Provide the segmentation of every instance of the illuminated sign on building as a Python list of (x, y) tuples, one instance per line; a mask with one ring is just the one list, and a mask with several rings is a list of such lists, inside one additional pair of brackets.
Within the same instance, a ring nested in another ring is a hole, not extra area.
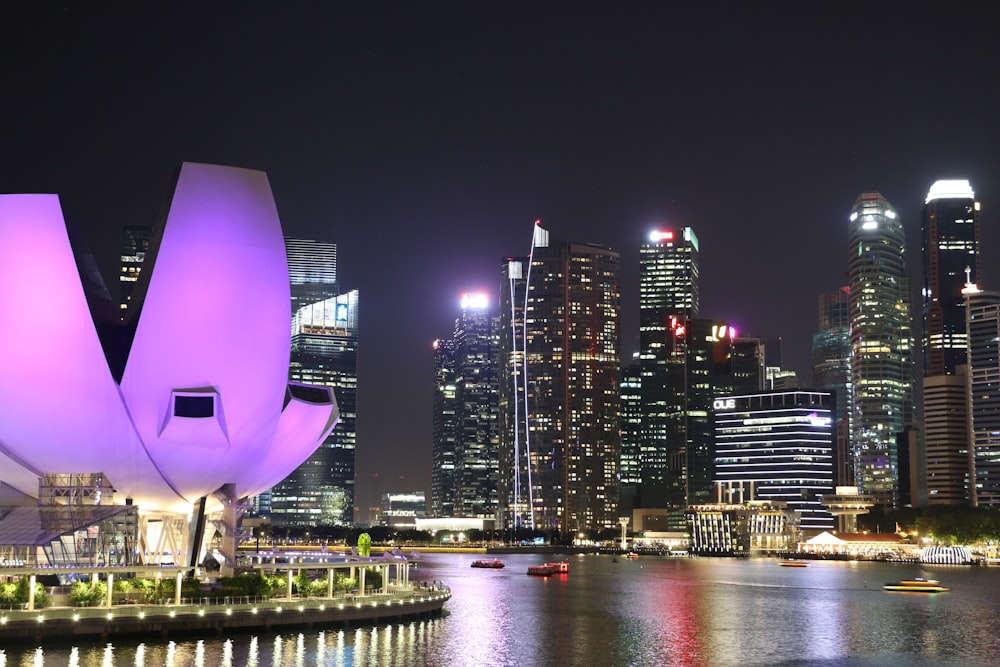
[(736, 408), (736, 402), (734, 398), (718, 398), (713, 400), (713, 409), (717, 411), (720, 410), (732, 410)]
[(484, 293), (466, 293), (462, 295), (461, 306), (464, 310), (470, 308), (480, 310), (485, 310), (488, 306), (488, 296)]
[(335, 317), (337, 321), (346, 321), (348, 318), (348, 304), (337, 304), (335, 313)]

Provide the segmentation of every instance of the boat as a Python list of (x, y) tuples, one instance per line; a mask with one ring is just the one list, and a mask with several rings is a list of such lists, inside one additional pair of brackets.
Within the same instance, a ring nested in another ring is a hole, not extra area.
[(778, 562), (778, 566), (787, 567), (808, 567), (808, 563), (804, 561), (796, 559), (783, 559)]
[(625, 557), (629, 559), (638, 559), (639, 557), (638, 553), (632, 552), (628, 552)]
[(934, 593), (950, 591), (950, 588), (941, 586), (939, 580), (918, 578), (906, 579), (895, 582), (886, 583), (882, 588), (887, 591), (900, 592)]
[(563, 562), (552, 562), (541, 565), (529, 566), (527, 570), (527, 575), (540, 576), (550, 576), (558, 574), (569, 574), (569, 562), (561, 561)]
[(493, 559), (481, 559), (475, 560), (471, 563), (471, 567), (476, 568), (498, 569), (506, 567), (504, 563), (501, 559)]

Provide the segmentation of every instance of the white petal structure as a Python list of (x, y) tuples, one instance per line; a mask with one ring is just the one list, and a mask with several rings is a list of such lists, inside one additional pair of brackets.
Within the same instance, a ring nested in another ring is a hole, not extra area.
[(310, 455), (334, 427), (339, 416), (332, 394), (325, 388), (288, 387), (290, 295), (283, 235), (266, 175), (260, 171), (187, 163), (181, 167), (166, 221), (153, 239), (137, 290), (137, 319), (120, 384), (115, 381), (91, 315), (58, 200), (54, 195), (0, 195), (0, 482), (28, 495), (38, 494), (38, 477), (43, 473), (102, 472), (113, 482), (118, 500), (130, 496), (142, 510), (189, 512), (194, 501), (232, 483), (238, 496), (257, 494), (282, 479)]

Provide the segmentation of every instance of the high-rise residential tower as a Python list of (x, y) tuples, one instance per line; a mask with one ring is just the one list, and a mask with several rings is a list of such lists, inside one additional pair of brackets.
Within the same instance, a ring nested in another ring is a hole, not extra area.
[(435, 342), (435, 404), (431, 509), (434, 516), (495, 518), (497, 510), (497, 492), (499, 429), (498, 323), (486, 294), (464, 294), (452, 338)]
[(500, 324), (501, 354), (501, 514), (506, 526), (557, 531), (567, 537), (579, 531), (618, 527), (620, 432), (620, 327), (619, 254), (606, 247), (562, 241), (536, 222), (529, 257), (507, 260), (502, 267)]
[(966, 326), (964, 289), (967, 283), (979, 284), (981, 274), (980, 251), (980, 204), (967, 180), (940, 180), (932, 185), (926, 198), (922, 219), (923, 283), (923, 346), (924, 374), (928, 376), (947, 374), (954, 374), (957, 366), (966, 364)]
[(905, 236), (902, 224), (894, 208), (879, 193), (863, 193), (855, 201), (849, 217), (848, 242), (852, 366), (851, 370), (853, 431), (851, 444), (856, 482), (863, 493), (873, 496), (880, 505), (894, 507), (898, 501), (897, 435), (913, 421), (913, 378), (909, 291), (905, 260)]

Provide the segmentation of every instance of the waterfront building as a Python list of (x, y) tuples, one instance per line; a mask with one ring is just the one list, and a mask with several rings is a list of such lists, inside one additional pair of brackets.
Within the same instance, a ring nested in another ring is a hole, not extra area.
[(850, 287), (844, 286), (837, 290), (819, 295), (818, 331), (812, 337), (812, 388), (833, 392), (836, 400), (837, 438), (835, 450), (835, 484), (840, 485), (853, 485), (855, 481), (850, 445), (852, 406), (850, 316)]
[(426, 493), (422, 491), (407, 491), (405, 492), (391, 492), (383, 493), (380, 500), (380, 523), (385, 526), (395, 528), (416, 530), (417, 525), (417, 519), (427, 519), (426, 504)]
[(803, 532), (833, 529), (833, 517), (821, 503), (822, 496), (833, 493), (833, 453), (836, 427), (835, 400), (831, 392), (808, 390), (791, 390), (716, 397), (713, 402), (715, 437), (715, 478), (719, 501), (730, 503), (765, 500), (784, 503), (798, 515), (798, 522)]
[(119, 289), (119, 302), (122, 319), (124, 319), (132, 294), (141, 272), (142, 266), (149, 248), (149, 244), (153, 234), (153, 226), (143, 225), (127, 225), (123, 227), (122, 248), (120, 258)]
[(881, 506), (894, 507), (898, 501), (898, 482), (896, 437), (913, 419), (913, 377), (909, 285), (906, 270), (904, 229), (895, 209), (879, 193), (863, 193), (855, 201), (849, 217), (848, 246), (851, 332), (852, 434), (851, 443), (856, 483), (864, 493), (874, 495)]
[(620, 441), (620, 326), (619, 255), (607, 247), (562, 241), (536, 222), (529, 257), (504, 261), (502, 269), (500, 324), (501, 411), (500, 506), (504, 525), (572, 534), (589, 529), (618, 528)]
[(746, 557), (755, 554), (787, 552), (793, 550), (799, 538), (798, 515), (779, 502), (767, 501), (751, 501), (742, 503), (708, 503), (693, 505), (687, 508), (688, 530), (690, 537), (690, 554), (698, 556)]
[(434, 427), (432, 462), (431, 512), (434, 517), (467, 517), (494, 518), (498, 509), (497, 492), (499, 433), (498, 319), (492, 313), (486, 293), (463, 294), (460, 314), (456, 319), (452, 339), (434, 341), (435, 374)]
[[(329, 388), (288, 383), (289, 281), (281, 226), (266, 174), (259, 171), (185, 162), (177, 176), (168, 212), (149, 244), (157, 251), (146, 256), (124, 322), (108, 290), (101, 310), (113, 312), (116, 329), (97, 321), (98, 306), (81, 272), (56, 195), (0, 195), (0, 436), (6, 455), (0, 459), (0, 481), (5, 509), (38, 497), (40, 474), (102, 473), (114, 487), (117, 503), (139, 508), (139, 532), (143, 561), (198, 565), (213, 537), (220, 538), (223, 572), (234, 567), (238, 498), (255, 495), (277, 483), (314, 451), (338, 422), (337, 404)], [(52, 418), (52, 387), (37, 379), (59, 377), (58, 419)], [(26, 287), (36, 283), (38, 265), (46, 267), (45, 299)], [(226, 304), (254, 304), (237, 318), (218, 301), (222, 293)], [(212, 266), (210, 280), (193, 266)], [(24, 322), (32, 322), (31, 336), (24, 336)]]
[(972, 486), (970, 496), (973, 505), (996, 508), (1000, 507), (1000, 391), (1000, 292), (979, 290), (971, 285), (966, 294), (968, 349), (968, 386), (971, 445)]
[(359, 291), (353, 290), (325, 300), (300, 307), (293, 316), (289, 376), (291, 382), (329, 388), (337, 399), (341, 415), (340, 421), (314, 452), (287, 477), (270, 491), (271, 522), (277, 526), (352, 525), (354, 517), (355, 461), (357, 414)]

